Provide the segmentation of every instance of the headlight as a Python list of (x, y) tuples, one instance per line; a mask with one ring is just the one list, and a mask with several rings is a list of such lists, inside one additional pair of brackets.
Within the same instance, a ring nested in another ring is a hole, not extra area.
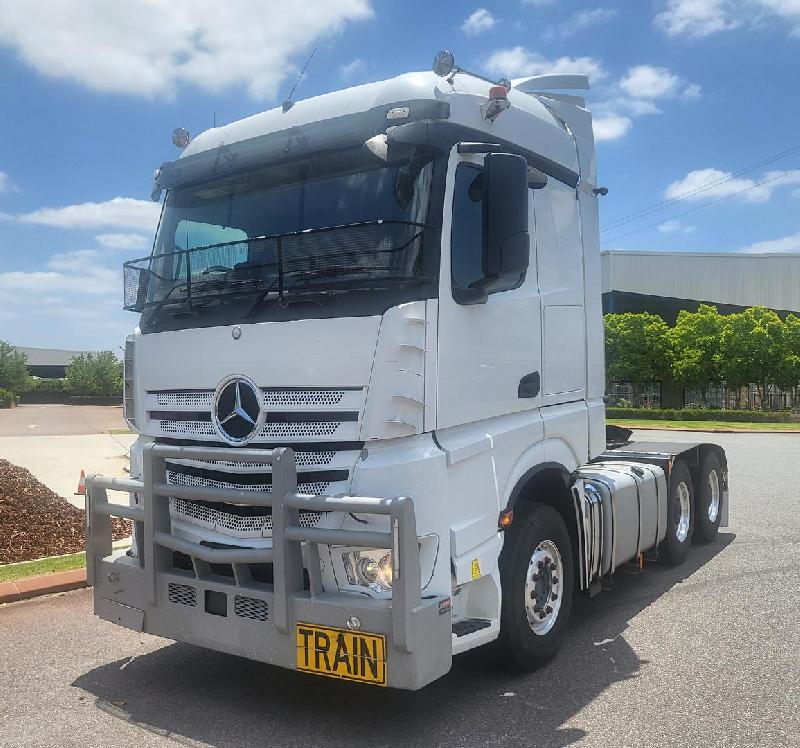
[(342, 557), (349, 584), (367, 587), (376, 592), (384, 592), (391, 591), (393, 579), (392, 564), (392, 557), (391, 553), (381, 549), (375, 550), (371, 549), (345, 553)]

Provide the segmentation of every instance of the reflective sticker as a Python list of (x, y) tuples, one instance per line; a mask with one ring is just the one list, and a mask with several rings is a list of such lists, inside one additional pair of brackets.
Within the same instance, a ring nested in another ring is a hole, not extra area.
[(473, 559), (471, 563), (471, 575), (473, 581), (481, 577), (481, 571), (479, 561), (478, 559)]

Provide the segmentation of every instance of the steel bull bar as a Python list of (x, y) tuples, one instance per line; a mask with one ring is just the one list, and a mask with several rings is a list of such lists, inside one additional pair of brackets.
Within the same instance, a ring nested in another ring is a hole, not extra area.
[[(86, 478), (87, 579), (94, 588), (94, 613), (123, 626), (289, 668), (298, 668), (300, 649), (299, 624), (383, 635), (386, 641), (383, 685), (417, 689), (447, 672), (451, 666), (452, 637), (448, 596), (421, 595), (419, 552), (413, 501), (409, 498), (336, 497), (298, 494), (294, 452), (288, 448), (265, 450), (150, 444), (144, 446), (142, 480), (122, 479), (91, 475)], [(272, 548), (215, 547), (173, 536), (168, 501), (173, 498), (272, 508)], [(392, 555), (393, 583), (391, 600), (377, 599), (355, 593), (324, 590), (321, 572), (320, 545), (389, 549)], [(167, 482), (168, 459), (233, 461), (268, 464), (272, 467), (272, 492), (248, 491), (214, 487), (174, 485)], [(299, 510), (388, 516), (389, 531), (304, 528), (299, 524)], [(133, 520), (138, 553), (136, 558), (112, 552), (111, 516)], [(272, 564), (273, 584), (254, 581), (247, 564)], [(137, 496), (136, 506), (109, 503), (107, 490), (127, 491)], [(174, 551), (191, 558), (191, 571), (173, 567)], [(218, 564), (231, 565), (234, 577), (221, 577), (212, 567)]]

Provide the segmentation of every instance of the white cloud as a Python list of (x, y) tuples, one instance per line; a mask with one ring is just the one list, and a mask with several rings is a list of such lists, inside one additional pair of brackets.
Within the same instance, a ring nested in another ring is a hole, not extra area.
[(467, 36), (475, 36), (481, 33), (489, 30), (495, 26), (496, 20), (488, 10), (484, 8), (479, 8), (466, 18), (461, 27), (464, 32)]
[(562, 57), (550, 60), (537, 53), (531, 52), (520, 46), (497, 50), (486, 59), (484, 66), (489, 73), (514, 77), (531, 76), (545, 74), (587, 74), (593, 83), (601, 80), (607, 76), (600, 62), (590, 57)]
[(602, 7), (581, 10), (571, 14), (566, 20), (560, 23), (549, 27), (545, 32), (544, 37), (550, 39), (559, 38), (563, 39), (571, 37), (584, 30), (591, 27), (608, 21), (617, 16), (619, 12), (615, 9)]
[(110, 4), (107, 0), (50, 0), (44, 3), (14, 2), (0, 3), (0, 44), (13, 49), (22, 61), (44, 75), (79, 83), (95, 91), (121, 93), (148, 97), (171, 96), (184, 83), (214, 92), (233, 86), (244, 86), (253, 98), (270, 99), (276, 97), (280, 83), (289, 75), (297, 75), (293, 62), (319, 40), (339, 32), (347, 23), (372, 17), (370, 0), (304, 0), (300, 2), (268, 3), (258, 0), (136, 0)]
[(26, 299), (31, 302), (29, 294), (60, 292), (68, 296), (77, 290), (82, 294), (99, 295), (119, 293), (121, 289), (121, 273), (100, 264), (101, 253), (96, 250), (79, 250), (53, 254), (46, 263), (46, 269), (28, 272), (18, 271), (0, 272), (0, 299), (7, 299), (11, 295), (19, 294), (19, 298), (15, 299), (15, 303), (26, 303)]
[(738, 195), (744, 201), (752, 203), (762, 203), (768, 201), (778, 187), (788, 185), (800, 184), (800, 170), (780, 171), (767, 172), (757, 179), (746, 177), (735, 177), (731, 173), (712, 168), (705, 168), (689, 172), (683, 179), (674, 182), (668, 186), (664, 193), (666, 199), (681, 199), (693, 201), (699, 201)]
[(624, 77), (620, 80), (619, 85), (624, 93), (635, 99), (651, 100), (661, 98), (672, 98), (680, 96), (690, 99), (700, 98), (701, 90), (697, 84), (688, 84), (679, 77), (666, 68), (649, 65), (637, 65), (629, 69)]
[(95, 240), (101, 245), (110, 249), (131, 250), (144, 250), (150, 247), (152, 243), (152, 238), (141, 234), (133, 233), (109, 233), (95, 235)]
[(746, 253), (789, 253), (796, 252), (800, 253), (800, 233), (791, 235), (777, 239), (758, 242), (742, 248), (738, 251)]
[(13, 192), (17, 192), (17, 187), (13, 183), (7, 173), (3, 171), (0, 171), (0, 194), (4, 193)]
[(665, 9), (654, 17), (655, 23), (669, 35), (674, 36), (704, 37), (717, 32), (735, 28), (739, 22), (734, 16), (732, 5), (728, 0), (667, 0)]
[(91, 228), (114, 227), (140, 230), (150, 232), (154, 231), (157, 224), (161, 208), (158, 203), (126, 197), (117, 197), (104, 202), (89, 202), (54, 208), (43, 208), (18, 216), (17, 220), (24, 223), (45, 225), (62, 228)]
[(598, 142), (614, 140), (624, 136), (628, 132), (632, 125), (632, 121), (629, 117), (612, 114), (608, 114), (610, 115), (597, 117), (593, 119), (593, 128), (595, 139)]
[(23, 345), (85, 349), (116, 349), (135, 324), (134, 316), (122, 312), (122, 275), (120, 269), (102, 265), (102, 259), (108, 256), (106, 252), (95, 250), (79, 250), (52, 254), (42, 269), (30, 272), (18, 271), (0, 272), (0, 320), (13, 322), (14, 342)]
[(745, 24), (753, 26), (770, 17), (792, 24), (792, 33), (797, 36), (800, 31), (800, 2), (796, 0), (666, 0), (662, 11), (656, 14), (654, 20), (655, 24), (671, 36), (680, 36), (702, 38), (717, 33), (734, 29)]
[(661, 110), (656, 102), (672, 99), (695, 99), (700, 97), (700, 86), (688, 83), (666, 68), (649, 65), (638, 65), (630, 68), (618, 82), (610, 87), (608, 99), (599, 102), (592, 107), (595, 117), (595, 136), (597, 140), (608, 140), (624, 136), (632, 126), (631, 118), (645, 115), (660, 114)]
[(348, 63), (344, 64), (339, 67), (339, 76), (345, 81), (349, 82), (356, 78), (363, 76), (367, 68), (365, 61), (360, 58), (356, 58)]
[(689, 234), (695, 232), (695, 227), (690, 225), (684, 225), (679, 219), (668, 219), (657, 226), (658, 230), (662, 233), (669, 234), (679, 232), (685, 234)]

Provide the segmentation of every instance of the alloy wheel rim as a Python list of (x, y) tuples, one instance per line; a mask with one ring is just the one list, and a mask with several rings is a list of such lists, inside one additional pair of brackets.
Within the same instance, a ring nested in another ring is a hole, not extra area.
[(534, 634), (542, 636), (548, 633), (557, 621), (562, 601), (563, 592), (564, 567), (561, 555), (555, 543), (550, 540), (543, 540), (536, 546), (531, 557), (526, 574), (524, 593), (524, 602), (527, 621)]
[(710, 470), (708, 477), (709, 501), (707, 509), (709, 522), (715, 523), (719, 514), (720, 502), (720, 496), (719, 477), (716, 470)]
[(675, 512), (677, 516), (675, 534), (679, 542), (684, 542), (688, 536), (691, 516), (691, 503), (689, 489), (686, 483), (682, 481), (678, 485), (676, 491), (677, 499)]

